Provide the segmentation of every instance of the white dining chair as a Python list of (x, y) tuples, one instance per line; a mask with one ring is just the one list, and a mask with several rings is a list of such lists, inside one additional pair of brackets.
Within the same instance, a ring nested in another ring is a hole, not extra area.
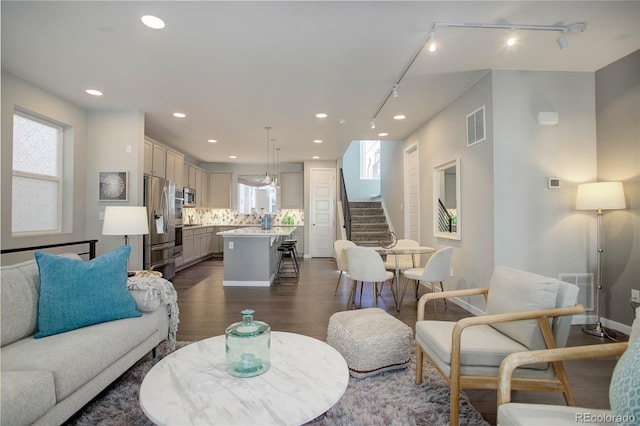
[(349, 240), (336, 240), (334, 243), (334, 252), (336, 260), (337, 266), (340, 272), (334, 293), (334, 295), (336, 294), (340, 284), (343, 273), (348, 273), (348, 265), (346, 251), (346, 247), (353, 247), (357, 245)]
[[(348, 274), (352, 281), (351, 289), (347, 303), (348, 310), (351, 304), (355, 305), (355, 297), (357, 282), (361, 282), (361, 288), (360, 303), (362, 299), (362, 288), (365, 282), (369, 282), (373, 284), (373, 292), (374, 306), (377, 306), (378, 288), (378, 283), (382, 283), (393, 279), (394, 273), (386, 270), (381, 256), (371, 248), (359, 246), (355, 246), (346, 248), (348, 265)], [(397, 300), (393, 286), (391, 286), (394, 302)]]
[[(403, 273), (405, 280), (403, 291), (400, 300), (401, 305), (405, 295), (409, 281), (413, 280), (415, 288), (415, 296), (418, 300), (418, 288), (421, 283), (432, 282), (432, 291), (435, 291), (435, 283), (439, 282), (441, 291), (444, 291), (443, 284), (447, 277), (449, 272), (453, 253), (453, 247), (446, 247), (435, 252), (428, 260), (423, 268), (416, 268), (406, 269)], [(436, 308), (434, 298), (434, 313)], [(445, 304), (446, 307), (446, 300), (444, 300)]]
[[(415, 260), (415, 255), (409, 254), (403, 255), (397, 255), (398, 263), (398, 270), (401, 271), (417, 267)], [(419, 242), (414, 240), (408, 239), (399, 239), (394, 247), (394, 248), (411, 247), (419, 247)], [(385, 262), (385, 267), (387, 270), (396, 271), (396, 255), (387, 255)]]

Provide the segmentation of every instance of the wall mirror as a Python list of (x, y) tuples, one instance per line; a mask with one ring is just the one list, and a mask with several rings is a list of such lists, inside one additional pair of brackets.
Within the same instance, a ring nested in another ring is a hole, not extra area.
[(459, 240), (461, 239), (461, 206), (460, 199), (461, 197), (460, 184), (461, 163), (459, 158), (434, 167), (433, 194), (433, 200), (434, 236), (444, 238)]
[(237, 209), (239, 214), (266, 213), (274, 214), (277, 213), (277, 187), (263, 183), (264, 176), (238, 175), (237, 192)]

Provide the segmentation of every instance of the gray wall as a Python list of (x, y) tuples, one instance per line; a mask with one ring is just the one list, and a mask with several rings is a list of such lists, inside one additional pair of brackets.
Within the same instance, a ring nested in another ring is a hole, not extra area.
[[(405, 141), (402, 147), (390, 146), (396, 159), (400, 151), (417, 142), (419, 149), (421, 212), (421, 243), (435, 247), (453, 246), (455, 250), (453, 261), (454, 276), (444, 284), (449, 289), (487, 286), (495, 265), (501, 264), (555, 277), (561, 272), (588, 272), (593, 266), (590, 247), (591, 217), (583, 212), (574, 211), (576, 183), (594, 180), (596, 167), (595, 94), (593, 73), (559, 73), (504, 71), (491, 71)], [(461, 158), (461, 205), (462, 237), (460, 241), (437, 238), (433, 236), (432, 208), (433, 168), (457, 157)], [(487, 139), (467, 148), (465, 116), (485, 104)], [(396, 175), (392, 182), (387, 182), (389, 170), (385, 150), (382, 194), (385, 199), (402, 191), (402, 178)], [(560, 116), (560, 124), (554, 127), (538, 126), (536, 116), (539, 111), (557, 111)], [(481, 297), (464, 300), (472, 312), (481, 312), (486, 307)], [(561, 188), (552, 190), (546, 187), (549, 176), (561, 177)], [(391, 209), (394, 223), (403, 223), (399, 209)]]
[(640, 289), (640, 50), (596, 72), (595, 76), (596, 95), (597, 155), (598, 162), (597, 169), (598, 181), (622, 181), (626, 195), (627, 209), (617, 211), (605, 211), (603, 217), (604, 244), (603, 271), (604, 302), (601, 308), (604, 316), (620, 323), (629, 324), (633, 321), (633, 313), (629, 305), (630, 289)]
[[(3, 70), (2, 75), (2, 85), (1, 182), (2, 201), (1, 206), (1, 235), (3, 248), (13, 248), (82, 240), (86, 239), (86, 178), (87, 170), (86, 159), (88, 146), (87, 111), (26, 82)], [(73, 129), (71, 148), (66, 154), (71, 154), (64, 160), (72, 164), (72, 172), (70, 178), (64, 181), (64, 190), (69, 199), (71, 212), (68, 216), (72, 220), (64, 225), (63, 234), (51, 235), (11, 237), (12, 166), (13, 114), (15, 106), (27, 111), (56, 121)], [(12, 258), (24, 259), (26, 255), (3, 258), (3, 261), (12, 262)]]

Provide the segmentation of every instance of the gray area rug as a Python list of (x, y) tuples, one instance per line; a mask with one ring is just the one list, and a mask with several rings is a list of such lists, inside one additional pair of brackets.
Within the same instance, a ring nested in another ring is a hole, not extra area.
[[(322, 416), (310, 423), (311, 426), (398, 425), (447, 425), (449, 416), (449, 388), (447, 384), (434, 369), (425, 363), (423, 385), (415, 386), (415, 356), (412, 356), (410, 368), (383, 373), (363, 379), (350, 378), (349, 385), (341, 400)], [(168, 352), (163, 343), (158, 349), (158, 356), (155, 360), (148, 357), (138, 363), (70, 420), (66, 425), (89, 426), (99, 425), (104, 426), (141, 426), (154, 425), (146, 417), (140, 408), (138, 401), (138, 391), (145, 374)], [(468, 401), (466, 395), (461, 394), (460, 425), (489, 425)], [(177, 349), (186, 345), (190, 342), (178, 342)]]

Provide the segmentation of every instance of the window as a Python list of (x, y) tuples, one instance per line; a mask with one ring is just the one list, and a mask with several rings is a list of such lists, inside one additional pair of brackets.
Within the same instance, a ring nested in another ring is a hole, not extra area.
[(380, 180), (380, 140), (362, 140), (360, 143), (360, 179), (365, 180)]
[(63, 127), (55, 123), (20, 112), (14, 112), (13, 131), (12, 214), (12, 233), (17, 234), (62, 232), (62, 169)]

